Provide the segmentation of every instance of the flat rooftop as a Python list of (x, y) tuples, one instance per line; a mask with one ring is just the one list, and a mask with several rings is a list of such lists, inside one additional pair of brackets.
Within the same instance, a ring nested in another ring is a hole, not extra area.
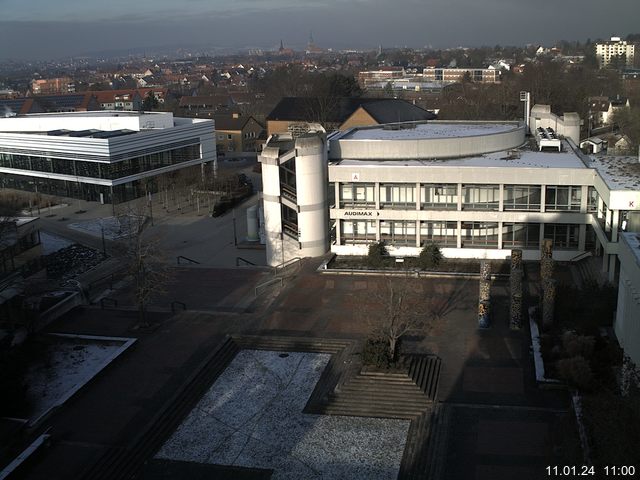
[(562, 140), (563, 152), (531, 150), (528, 145), (519, 149), (498, 152), (468, 157), (448, 159), (419, 159), (369, 160), (358, 160), (346, 159), (330, 162), (331, 165), (350, 166), (361, 166), (365, 165), (378, 166), (398, 166), (460, 167), (507, 168), (575, 168), (586, 169), (587, 167), (567, 142)]
[(591, 166), (596, 169), (609, 188), (612, 190), (631, 190), (635, 191), (640, 190), (640, 162), (637, 156), (591, 156)]
[(358, 127), (340, 136), (333, 137), (330, 139), (351, 140), (405, 140), (438, 139), (480, 136), (511, 132), (519, 127), (518, 122), (451, 122), (429, 121), (425, 123), (397, 124), (389, 124), (381, 126), (367, 127)]
[(91, 138), (107, 138), (110, 136), (100, 132), (109, 132), (120, 131), (116, 136), (144, 130), (152, 130), (172, 128), (177, 124), (171, 112), (154, 112), (150, 113), (113, 111), (92, 111), (90, 112), (72, 112), (33, 114), (23, 115), (6, 118), (0, 118), (0, 133), (25, 134), (35, 134), (53, 136), (81, 137), (96, 135)]

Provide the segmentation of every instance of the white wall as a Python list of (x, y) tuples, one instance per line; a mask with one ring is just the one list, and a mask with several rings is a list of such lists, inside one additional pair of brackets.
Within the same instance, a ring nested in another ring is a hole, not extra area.
[(626, 233), (621, 235), (619, 257), (621, 268), (619, 282), (618, 304), (614, 328), (617, 337), (626, 354), (630, 356), (636, 365), (640, 365), (640, 241), (637, 234)]

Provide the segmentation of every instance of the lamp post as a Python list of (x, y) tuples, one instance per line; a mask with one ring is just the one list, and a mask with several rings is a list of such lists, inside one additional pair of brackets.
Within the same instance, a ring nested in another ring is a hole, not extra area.
[(154, 226), (153, 214), (152, 207), (152, 195), (150, 191), (148, 191), (148, 203), (150, 215), (151, 226)]
[(232, 212), (233, 231), (234, 239), (234, 246), (238, 247), (237, 246), (238, 244), (237, 239), (236, 220), (236, 216), (235, 209), (233, 209)]
[(102, 248), (104, 257), (108, 256), (107, 255), (106, 252), (106, 246), (104, 230), (104, 225), (101, 221), (101, 230)]

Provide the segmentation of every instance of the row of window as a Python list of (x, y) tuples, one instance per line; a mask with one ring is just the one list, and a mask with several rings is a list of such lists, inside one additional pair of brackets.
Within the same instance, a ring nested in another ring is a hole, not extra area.
[(200, 158), (200, 145), (191, 145), (162, 152), (146, 155), (111, 163), (104, 163), (42, 157), (0, 153), (0, 167), (62, 174), (81, 177), (105, 179), (116, 179)]
[[(501, 228), (498, 222), (460, 222), (460, 236), (463, 247), (498, 248), (500, 227), (502, 231), (502, 248), (539, 248), (543, 225), (538, 223), (503, 223)], [(458, 237), (458, 221), (408, 221), (404, 220), (390, 221), (379, 221), (379, 239), (393, 246), (423, 246), (428, 243), (435, 243), (441, 247), (457, 247)], [(341, 244), (368, 244), (376, 241), (377, 222), (369, 220), (340, 220)], [(554, 248), (563, 249), (577, 249), (579, 240), (579, 225), (567, 224), (544, 224), (544, 238), (551, 238), (554, 243)]]
[[(456, 210), (458, 206), (458, 184), (421, 184), (417, 193), (415, 184), (379, 184), (380, 209), (415, 209), (417, 204), (421, 209), (446, 210)], [(503, 210), (508, 211), (541, 211), (542, 186), (533, 185), (504, 185), (503, 200)], [(463, 184), (462, 189), (462, 208), (472, 210), (499, 210), (500, 185), (471, 185)], [(580, 211), (582, 196), (582, 186), (545, 186), (545, 211)], [(340, 183), (339, 188), (339, 208), (352, 208), (375, 207), (376, 203), (375, 183)], [(587, 212), (596, 212), (598, 203), (598, 196), (594, 187), (589, 187), (587, 202)]]

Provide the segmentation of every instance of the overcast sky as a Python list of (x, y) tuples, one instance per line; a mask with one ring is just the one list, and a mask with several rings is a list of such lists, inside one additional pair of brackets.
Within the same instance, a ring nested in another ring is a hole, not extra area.
[(640, 32), (640, 0), (408, 0), (240, 0), (0, 0), (0, 58), (52, 59), (97, 51), (177, 45), (199, 45), (215, 47), (274, 47), (282, 39), (287, 46), (305, 46), (311, 30), (318, 46), (335, 48), (392, 47), (406, 45), (416, 47), (428, 45), (435, 47), (541, 44), (548, 45), (557, 40), (584, 40)]

